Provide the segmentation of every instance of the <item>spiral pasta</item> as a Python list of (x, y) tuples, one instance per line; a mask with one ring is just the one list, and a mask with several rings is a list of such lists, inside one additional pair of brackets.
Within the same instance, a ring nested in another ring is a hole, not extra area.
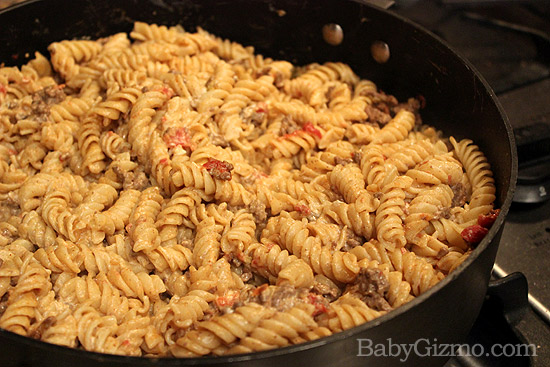
[(181, 27), (136, 22), (130, 34), (119, 33), (97, 40), (63, 40), (49, 45), (50, 59), (40, 54), (21, 68), (0, 66), (0, 328), (51, 343), (103, 353), (157, 357), (190, 357), (255, 352), (318, 339), (375, 319), (425, 293), (469, 257), (474, 245), (462, 231), (494, 214), (495, 184), (488, 161), (474, 141), (449, 139), (419, 119), (420, 102), (410, 98), (405, 104), (379, 90), (373, 81), (362, 79), (347, 65), (337, 61), (300, 66), (256, 54), (254, 48), (217, 37), (200, 28), (194, 33)]
[(299, 256), (310, 265), (315, 272), (326, 276), (331, 279), (343, 282), (349, 282), (354, 278), (358, 271), (357, 259), (354, 255), (340, 251), (331, 252), (328, 248), (322, 246), (319, 238), (310, 236), (308, 230), (302, 221), (297, 221), (287, 217), (281, 217), (278, 221), (272, 221), (274, 228), (267, 228), (273, 233), (279, 233), (281, 247), (282, 246), (293, 253)]

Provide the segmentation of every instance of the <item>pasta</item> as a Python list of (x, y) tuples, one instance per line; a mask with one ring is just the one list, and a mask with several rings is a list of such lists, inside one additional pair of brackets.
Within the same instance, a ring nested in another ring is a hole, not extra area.
[(413, 99), (403, 103), (380, 91), (372, 81), (361, 79), (348, 65), (338, 62), (300, 66), (256, 54), (253, 48), (217, 37), (200, 28), (194, 34), (182, 28), (136, 22), (132, 31), (96, 40), (65, 40), (49, 45), (50, 59), (36, 52), (35, 59), (20, 68), (0, 66), (0, 328), (60, 345), (103, 353), (156, 357), (183, 357), (248, 353), (314, 340), (366, 323), (416, 298), (457, 268), (470, 254), (475, 244), (464, 232), (472, 231), (480, 217), (486, 228), (495, 217), (495, 184), (488, 161), (473, 141), (448, 138), (419, 120), (419, 102)]

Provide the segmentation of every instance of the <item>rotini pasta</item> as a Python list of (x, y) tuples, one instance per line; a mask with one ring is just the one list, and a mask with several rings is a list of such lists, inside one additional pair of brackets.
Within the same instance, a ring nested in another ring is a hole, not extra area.
[(111, 354), (184, 357), (246, 353), (315, 340), (370, 321), (424, 293), (459, 266), (470, 254), (474, 245), (461, 234), (481, 216), (494, 215), (495, 185), (487, 158), (471, 140), (446, 139), (433, 128), (421, 123), (415, 99), (400, 104), (393, 96), (382, 93), (372, 81), (362, 79), (347, 65), (336, 61), (302, 66), (256, 54), (254, 48), (217, 37), (202, 29), (190, 33), (182, 28), (136, 22), (130, 34), (120, 33), (98, 40), (64, 40), (49, 45), (50, 59), (36, 52), (34, 59), (19, 68), (0, 65), (0, 327), (19, 334), (70, 347)]

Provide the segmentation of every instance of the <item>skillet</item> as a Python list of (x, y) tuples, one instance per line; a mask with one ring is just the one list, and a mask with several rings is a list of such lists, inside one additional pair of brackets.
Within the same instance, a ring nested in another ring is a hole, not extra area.
[[(517, 173), (516, 149), (510, 126), (492, 90), (467, 60), (463, 58), (437, 37), (406, 19), (358, 1), (348, 0), (177, 0), (173, 1), (145, 0), (34, 0), (0, 11), (1, 39), (0, 59), (8, 65), (21, 65), (31, 58), (36, 50), (48, 55), (46, 47), (52, 42), (67, 39), (88, 37), (93, 39), (132, 29), (134, 21), (171, 25), (181, 24), (187, 31), (199, 26), (221, 37), (255, 47), (257, 53), (299, 64), (330, 61), (339, 61), (349, 64), (359, 76), (374, 81), (379, 88), (404, 101), (407, 97), (422, 95), (426, 101), (426, 108), (422, 110), (423, 121), (458, 139), (467, 138), (474, 140), (490, 161), (498, 190), (496, 205), (502, 211), (488, 234), (466, 261), (436, 286), (407, 304), (373, 321), (320, 340), (264, 352), (226, 357), (212, 357), (185, 359), (155, 359), (106, 355), (61, 347), (0, 330), (0, 365), (5, 366), (226, 366), (337, 366), (442, 366), (448, 358), (411, 353), (403, 363), (404, 353), (393, 357), (357, 356), (369, 352), (359, 346), (387, 344), (390, 337), (394, 344), (412, 344), (425, 341), (441, 344), (463, 342), (478, 314), (485, 296), (503, 225), (512, 199)], [(323, 39), (322, 28), (327, 24), (338, 24), (343, 30), (344, 39), (339, 45), (330, 45)], [(390, 56), (387, 62), (380, 63), (374, 60), (370, 46), (379, 40), (388, 45)]]

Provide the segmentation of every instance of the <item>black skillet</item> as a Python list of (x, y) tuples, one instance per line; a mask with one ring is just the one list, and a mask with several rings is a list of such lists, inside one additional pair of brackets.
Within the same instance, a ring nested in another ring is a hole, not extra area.
[[(46, 46), (53, 41), (84, 37), (96, 38), (131, 29), (134, 21), (171, 25), (182, 24), (188, 31), (200, 26), (213, 33), (255, 47), (257, 52), (301, 64), (312, 62), (341, 61), (350, 64), (361, 77), (373, 80), (381, 89), (402, 99), (412, 96), (423, 95), (427, 106), (422, 112), (424, 121), (457, 138), (471, 138), (480, 146), (492, 164), (497, 186), (497, 206), (501, 208), (501, 214), (485, 238), (470, 257), (458, 269), (432, 289), (404, 306), (374, 321), (314, 342), (259, 353), (226, 357), (210, 357), (195, 359), (155, 359), (104, 355), (52, 345), (0, 330), (0, 366), (168, 366), (209, 365), (226, 366), (442, 366), (448, 357), (425, 356), (427, 344), (463, 343), (478, 314), (485, 295), (504, 220), (511, 202), (517, 173), (516, 150), (509, 124), (493, 92), (470, 64), (433, 35), (405, 19), (355, 1), (333, 0), (258, 0), (165, 0), (140, 1), (136, 0), (43, 0), (29, 2), (0, 12), (1, 38), (0, 59), (8, 65), (23, 64), (37, 49), (47, 55)], [(389, 338), (395, 344), (417, 344), (420, 353), (400, 354), (394, 357), (356, 356), (369, 353), (367, 344), (389, 346)], [(336, 46), (327, 44), (322, 37), (322, 26), (332, 23), (340, 25), (344, 34), (343, 42)], [(370, 46), (376, 41), (384, 41), (389, 47), (391, 56), (387, 62), (380, 64), (373, 60)]]

